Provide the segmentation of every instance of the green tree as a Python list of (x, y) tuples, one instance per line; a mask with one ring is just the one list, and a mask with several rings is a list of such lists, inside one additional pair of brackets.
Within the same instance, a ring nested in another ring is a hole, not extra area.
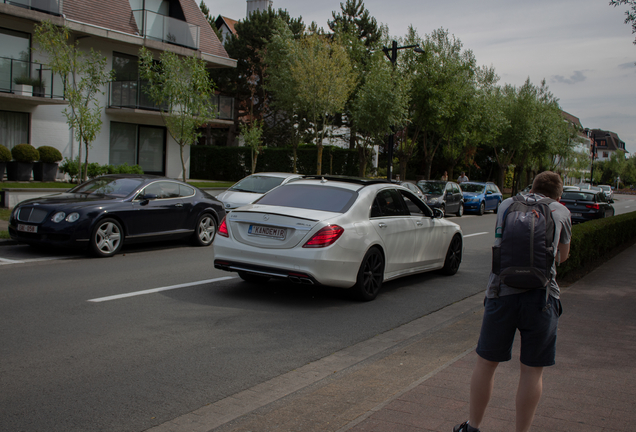
[(262, 126), (258, 120), (254, 120), (251, 124), (241, 124), (240, 129), (246, 147), (250, 148), (251, 152), (251, 172), (253, 175), (256, 171), (256, 168), (258, 156), (263, 150), (262, 141)]
[(459, 39), (449, 35), (448, 31), (443, 29), (436, 30), (422, 41), (412, 27), (404, 43), (419, 44), (424, 47), (425, 55), (404, 56), (405, 67), (414, 70), (413, 90), (411, 99), (412, 139), (417, 141), (421, 133), (423, 140), (421, 147), (424, 160), (424, 173), (426, 178), (430, 178), (435, 155), (441, 146), (463, 145), (466, 141), (462, 135), (466, 133), (466, 126), (471, 123), (471, 117), (474, 113), (471, 108), (471, 99), (474, 95), (476, 66), (473, 53), (469, 50), (462, 50), (463, 45)]
[[(629, 25), (631, 22), (632, 29), (632, 33), (636, 33), (636, 0), (610, 0), (609, 5), (616, 7), (620, 5), (627, 5), (631, 7), (625, 13), (626, 17), (624, 23)], [(632, 43), (636, 44), (636, 40)]]
[(328, 21), (329, 28), (335, 33), (344, 33), (353, 34), (357, 40), (362, 41), (367, 48), (375, 47), (382, 37), (382, 33), (375, 18), (370, 15), (369, 11), (365, 8), (363, 0), (347, 0), (346, 4), (340, 3), (341, 12), (332, 11), (332, 16), (333, 20)]
[[(382, 145), (388, 134), (392, 133), (392, 127), (402, 129), (408, 123), (410, 87), (409, 77), (394, 69), (381, 52), (376, 52), (372, 59), (372, 64), (369, 71), (364, 77), (364, 81), (352, 103), (351, 116), (362, 138), (357, 144), (359, 155), (359, 173), (360, 177), (365, 177), (367, 160), (371, 154), (371, 148), (375, 145)], [(412, 154), (412, 142), (408, 141), (408, 136), (398, 140), (399, 148), (397, 154), (401, 161), (408, 161), (407, 154)], [(400, 170), (401, 178), (405, 178), (406, 163), (404, 163), (404, 170)]]
[(185, 146), (194, 144), (200, 135), (199, 128), (210, 120), (214, 114), (214, 109), (211, 98), (214, 84), (206, 71), (205, 62), (194, 56), (179, 58), (176, 54), (166, 51), (161, 53), (159, 62), (155, 62), (152, 53), (144, 47), (140, 51), (139, 62), (140, 76), (148, 82), (145, 90), (152, 100), (157, 104), (167, 108), (161, 110), (162, 119), (170, 134), (180, 147), (180, 154), (183, 176), (183, 181), (186, 181), (186, 166), (183, 153)]
[(321, 174), (322, 164), (323, 141), (329, 119), (337, 113), (342, 111), (349, 96), (355, 85), (355, 78), (348, 55), (342, 46), (317, 34), (304, 37), (297, 42), (295, 51), (290, 64), (290, 69), (297, 93), (300, 110), (306, 113), (313, 124), (315, 142), (317, 146), (317, 174)]
[[(253, 109), (253, 117), (263, 122), (263, 132), (265, 139), (268, 143), (274, 142), (279, 137), (269, 135), (270, 125), (276, 125), (279, 119), (276, 112), (270, 109), (271, 99), (269, 92), (263, 84), (267, 81), (267, 74), (271, 71), (264, 60), (266, 53), (266, 47), (277, 27), (276, 21), (281, 18), (288, 26), (294, 36), (298, 37), (304, 33), (305, 27), (301, 18), (292, 19), (286, 11), (282, 10), (277, 11), (271, 9), (253, 12), (244, 20), (238, 22), (235, 26), (236, 34), (231, 36), (225, 43), (225, 49), (230, 57), (237, 60), (237, 68), (217, 69), (210, 71), (221, 92), (233, 96), (235, 101), (234, 125), (230, 129), (227, 139), (228, 146), (235, 145), (237, 136), (239, 132), (240, 112)], [(252, 99), (250, 83), (256, 83), (257, 87), (256, 96)]]
[[(83, 182), (87, 179), (88, 159), (89, 148), (101, 129), (102, 122), (101, 117), (102, 109), (97, 96), (104, 93), (103, 88), (112, 78), (111, 72), (105, 71), (107, 58), (91, 48), (87, 51), (80, 49), (79, 40), (72, 41), (72, 37), (68, 27), (57, 27), (48, 21), (44, 21), (35, 27), (34, 39), (40, 50), (48, 56), (48, 65), (53, 73), (59, 75), (64, 83), (65, 95), (68, 105), (63, 111), (70, 128), (74, 130), (75, 137), (80, 144), (79, 151), (79, 162), (78, 171)], [(82, 145), (84, 149), (84, 169), (82, 172)]]

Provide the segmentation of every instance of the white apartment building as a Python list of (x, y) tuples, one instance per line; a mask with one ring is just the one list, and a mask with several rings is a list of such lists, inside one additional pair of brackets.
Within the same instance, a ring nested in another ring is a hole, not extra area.
[[(162, 51), (170, 51), (182, 56), (195, 55), (204, 60), (209, 68), (236, 67), (236, 61), (230, 58), (194, 0), (0, 0), (0, 143), (9, 148), (21, 143), (29, 143), (36, 147), (47, 145), (59, 149), (64, 157), (76, 158), (80, 148), (62, 112), (66, 104), (60, 78), (52, 76), (46, 65), (48, 59), (42, 55), (32, 41), (35, 26), (44, 20), (69, 27), (82, 50), (96, 49), (107, 58), (108, 67), (114, 71), (115, 79), (105, 88), (100, 103), (102, 107), (102, 129), (89, 151), (89, 162), (117, 165), (126, 163), (130, 165), (139, 164), (145, 173), (163, 175), (174, 178), (182, 177), (179, 146), (170, 136), (161, 119), (160, 109), (143, 92), (144, 83), (139, 79), (137, 63), (139, 48), (146, 47), (158, 56)], [(214, 101), (217, 105), (218, 117), (209, 121), (214, 126), (232, 125), (233, 99), (215, 94)], [(34, 86), (25, 87), (18, 84), (25, 77), (41, 81)], [(190, 157), (189, 146), (183, 151), (188, 168)]]

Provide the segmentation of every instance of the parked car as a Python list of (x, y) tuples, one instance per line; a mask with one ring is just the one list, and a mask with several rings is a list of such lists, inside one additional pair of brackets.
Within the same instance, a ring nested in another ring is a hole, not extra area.
[(612, 187), (608, 185), (599, 185), (599, 188), (605, 193), (606, 197), (608, 200), (608, 202), (612, 203), (614, 202), (613, 197), (614, 194), (613, 191)]
[(438, 270), (447, 275), (456, 274), (461, 263), (463, 251), (462, 231), (457, 224), (444, 220), (441, 211), (429, 207), (408, 189), (389, 181), (325, 176), (308, 176), (303, 179), (285, 184), (272, 190), (254, 203), (234, 210), (228, 214), (221, 224), (215, 246), (214, 268), (238, 273), (247, 282), (263, 283), (272, 278), (285, 279), (298, 284), (317, 284), (352, 289), (358, 298), (366, 301), (373, 300), (378, 294), (383, 282), (415, 273)]
[(302, 178), (300, 174), (274, 172), (264, 172), (250, 175), (239, 181), (216, 197), (223, 202), (226, 210), (229, 210), (251, 203), (273, 188), (286, 183), (294, 179)]
[(462, 191), (462, 186), (452, 181), (428, 180), (424, 180), (417, 183), (424, 193), (426, 197), (426, 203), (431, 207), (441, 209), (446, 214), (455, 214), (460, 217), (463, 215), (464, 209), (463, 205), (464, 201)]
[(569, 191), (563, 192), (560, 202), (570, 210), (571, 214), (571, 219), (573, 223), (577, 223), (584, 222), (589, 220), (614, 216), (615, 212), (614, 208), (607, 200), (606, 196), (602, 191), (586, 190), (581, 190), (577, 191)]
[(563, 191), (577, 191), (581, 189), (577, 186), (571, 186), (565, 185), (567, 186), (563, 186)]
[(421, 199), (425, 201), (426, 201), (426, 197), (424, 193), (420, 187), (414, 182), (410, 181), (398, 181), (397, 183), (405, 187), (415, 194)]
[(461, 186), (463, 191), (464, 205), (464, 210), (467, 211), (476, 212), (480, 215), (482, 215), (487, 211), (492, 211), (496, 214), (499, 206), (503, 199), (503, 195), (497, 186), (491, 182), (464, 182)]
[(14, 208), (9, 218), (9, 233), (12, 239), (28, 244), (86, 248), (99, 257), (107, 257), (115, 255), (125, 243), (184, 238), (189, 238), (198, 246), (209, 246), (214, 240), (218, 225), (225, 215), (222, 203), (209, 194), (183, 182), (163, 177), (147, 175), (106, 175), (91, 180), (63, 193), (23, 201)]

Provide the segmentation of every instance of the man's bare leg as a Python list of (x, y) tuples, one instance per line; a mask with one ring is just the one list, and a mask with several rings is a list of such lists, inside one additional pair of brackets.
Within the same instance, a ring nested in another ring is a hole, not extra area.
[(499, 363), (486, 360), (479, 356), (471, 378), (470, 397), (469, 424), (477, 429), (483, 420), (486, 409), (492, 394), (494, 383), (494, 374)]
[(516, 432), (528, 432), (530, 428), (537, 408), (542, 394), (542, 379), (543, 367), (533, 367), (527, 366), (522, 363), (520, 365), (520, 376), (516, 399)]

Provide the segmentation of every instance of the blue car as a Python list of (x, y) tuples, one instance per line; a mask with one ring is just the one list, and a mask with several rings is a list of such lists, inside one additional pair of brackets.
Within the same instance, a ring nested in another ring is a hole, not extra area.
[(476, 212), (480, 215), (482, 215), (487, 211), (492, 211), (497, 214), (498, 208), (503, 199), (502, 193), (494, 183), (490, 182), (461, 182), (461, 188), (463, 192), (464, 202), (464, 212)]

